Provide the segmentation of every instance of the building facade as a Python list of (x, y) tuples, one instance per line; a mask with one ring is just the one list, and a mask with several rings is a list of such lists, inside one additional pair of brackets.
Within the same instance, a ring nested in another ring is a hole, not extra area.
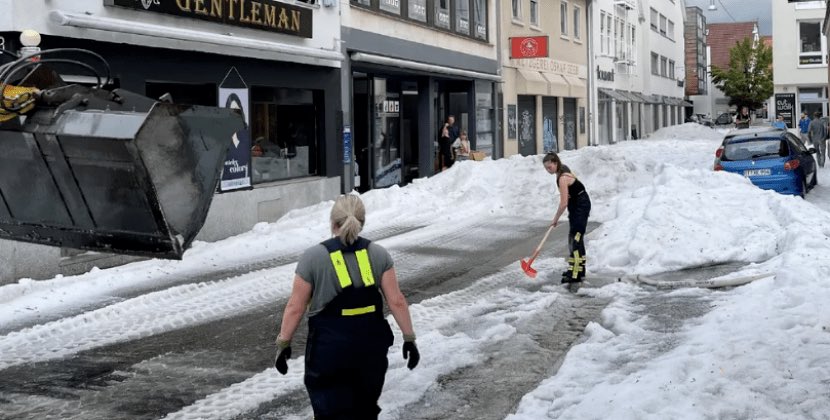
[(685, 81), (685, 96), (694, 104), (694, 108), (686, 108), (688, 114), (711, 114), (711, 108), (707, 107), (709, 71), (707, 47), (707, 27), (706, 18), (702, 9), (695, 6), (686, 8), (686, 21), (684, 25), (685, 55), (686, 76)]
[(649, 35), (644, 24), (644, 3), (634, 0), (600, 0), (592, 2), (590, 17), (593, 29), (590, 44), (590, 64), (592, 84), (598, 88), (591, 93), (592, 137), (592, 144), (613, 144), (620, 141), (640, 138), (642, 134), (644, 105), (648, 99), (642, 95), (644, 84), (644, 72), (645, 68), (639, 59), (644, 37)]
[(472, 148), (496, 156), (500, 155), (496, 116), (496, 91), (500, 80), (497, 41), (496, 0), (351, 0), (343, 3), (342, 30), (345, 58), (343, 78), (344, 94), (344, 120), (348, 122), (355, 166), (346, 162), (347, 179), (353, 179), (358, 191), (404, 184), (415, 178), (429, 176), (441, 170), (436, 145), (442, 123), (451, 115), (455, 117), (455, 125), (459, 131), (467, 131)]
[(502, 91), (504, 131), (504, 155), (531, 155), (550, 151), (571, 150), (588, 145), (588, 79), (587, 52), (591, 29), (587, 25), (588, 3), (584, 0), (502, 0), (501, 4), (502, 50), (501, 58), (503, 81)]
[[(340, 49), (340, 5), (335, 2), (257, 0), (237, 3), (194, 0), (87, 0), (48, 2), (27, 2), (0, 0), (0, 36), (7, 50), (20, 50), (20, 32), (31, 28), (41, 34), (40, 49), (67, 47), (88, 49), (101, 55), (109, 64), (113, 78), (110, 85), (155, 98), (169, 93), (175, 103), (216, 106), (236, 106), (242, 109), (248, 126), (245, 137), (236, 147), (238, 159), (226, 161), (220, 190), (214, 197), (207, 219), (197, 239), (211, 241), (247, 231), (256, 223), (274, 221), (290, 210), (333, 198), (341, 192), (342, 149), (339, 118), (341, 106), (340, 71), (343, 59)], [(53, 275), (72, 262), (73, 251), (0, 240), (0, 279)], [(90, 83), (95, 80), (81, 69), (62, 71), (61, 75), (69, 82)], [(107, 266), (108, 262), (96, 261), (92, 265)], [(253, 143), (260, 147), (252, 153)]]
[(791, 107), (794, 120), (802, 112), (807, 112), (811, 119), (814, 112), (819, 112), (823, 115), (828, 115), (828, 78), (827, 37), (822, 27), (826, 12), (826, 5), (824, 1), (800, 1), (790, 0), (786, 2), (773, 2), (772, 13), (773, 71), (776, 114), (785, 107)]
[(648, 23), (647, 35), (643, 37), (643, 47), (640, 52), (640, 60), (648, 70), (648, 76), (644, 78), (643, 93), (647, 99), (645, 106), (643, 128), (644, 132), (651, 133), (663, 127), (684, 123), (685, 107), (692, 105), (683, 99), (686, 73), (685, 64), (685, 44), (683, 30), (685, 23), (685, 5), (683, 0), (647, 0), (648, 10), (645, 18)]

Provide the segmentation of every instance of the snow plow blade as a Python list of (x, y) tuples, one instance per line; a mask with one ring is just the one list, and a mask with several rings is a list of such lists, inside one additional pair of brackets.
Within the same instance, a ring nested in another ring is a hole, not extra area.
[(108, 91), (76, 85), (65, 85), (43, 92), (35, 108), (25, 115), (0, 123), (0, 238), (70, 248), (179, 260), (204, 224), (220, 175), (227, 149), (233, 134), (245, 126), (239, 111), (223, 108), (180, 105), (155, 100), (123, 90)]

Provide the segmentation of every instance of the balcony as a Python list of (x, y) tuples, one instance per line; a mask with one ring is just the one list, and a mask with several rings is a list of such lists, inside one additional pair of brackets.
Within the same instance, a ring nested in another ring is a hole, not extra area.
[(614, 0), (614, 2), (613, 2), (615, 6), (621, 6), (629, 10), (631, 10), (635, 8), (636, 4), (636, 0)]

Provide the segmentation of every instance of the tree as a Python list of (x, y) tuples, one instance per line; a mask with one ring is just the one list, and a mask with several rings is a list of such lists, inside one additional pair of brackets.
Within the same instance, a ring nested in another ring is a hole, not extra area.
[(758, 109), (762, 107), (764, 102), (770, 98), (774, 91), (772, 68), (772, 48), (761, 42), (754, 42), (748, 37), (737, 43), (730, 51), (729, 67), (724, 69), (713, 65), (711, 72), (713, 83), (730, 98), (729, 105), (734, 105), (739, 108), (746, 106), (750, 109)]

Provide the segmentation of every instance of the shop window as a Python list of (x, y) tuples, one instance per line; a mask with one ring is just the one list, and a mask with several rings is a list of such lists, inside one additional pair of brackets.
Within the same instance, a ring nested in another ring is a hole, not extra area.
[(401, 11), (400, 4), (401, 0), (379, 0), (379, 8), (384, 11), (397, 15), (401, 15)]
[(408, 17), (415, 20), (425, 23), (427, 22), (427, 5), (426, 0), (408, 0)]
[(212, 83), (204, 84), (178, 83), (170, 82), (155, 82), (147, 81), (145, 85), (145, 95), (150, 98), (157, 99), (168, 93), (173, 102), (177, 104), (191, 105), (216, 106), (218, 102), (217, 85)]
[(351, 0), (352, 3), (355, 4), (371, 7), (371, 0)]
[(456, 31), (463, 34), (468, 35), (470, 34), (469, 12), (470, 6), (470, 0), (455, 0)]
[(475, 37), (480, 39), (487, 40), (487, 0), (473, 0), (475, 8), (475, 24), (476, 26)]
[(322, 107), (322, 93), (303, 89), (260, 87), (251, 87), (252, 103), (251, 132), (254, 143), (252, 150), (252, 180), (254, 184), (308, 176), (317, 174), (319, 144), (318, 127), (319, 116), (317, 110)]
[(476, 137), (473, 143), (476, 150), (484, 152), (488, 154), (492, 154), (495, 135), (495, 110), (493, 106), (493, 86), (492, 82), (478, 80), (475, 82), (476, 118)]
[(823, 46), (826, 42), (820, 28), (821, 24), (819, 21), (801, 21), (799, 24), (799, 65), (819, 65), (826, 64), (823, 58)]
[(435, 14), (435, 25), (442, 28), (446, 29), (450, 29), (450, 17), (449, 0), (434, 0)]

